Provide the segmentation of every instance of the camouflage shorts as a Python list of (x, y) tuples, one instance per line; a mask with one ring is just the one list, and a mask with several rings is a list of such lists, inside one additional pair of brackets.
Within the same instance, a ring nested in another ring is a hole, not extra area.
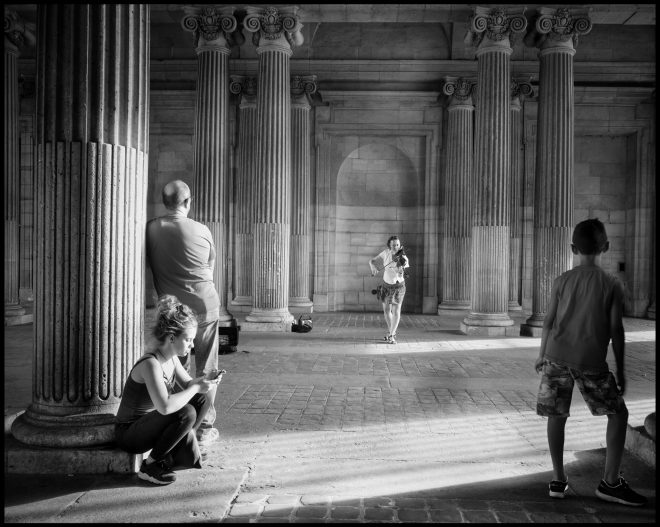
[(568, 367), (545, 361), (542, 370), (542, 376), (537, 399), (537, 414), (543, 416), (568, 417), (574, 384), (577, 385), (592, 415), (599, 415), (618, 414), (626, 411), (626, 406), (622, 396), (618, 393), (616, 381), (612, 372), (581, 372)]

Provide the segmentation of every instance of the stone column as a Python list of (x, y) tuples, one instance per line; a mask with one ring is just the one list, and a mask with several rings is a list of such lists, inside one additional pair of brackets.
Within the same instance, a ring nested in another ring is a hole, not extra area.
[(311, 214), (311, 167), (310, 112), (311, 106), (309, 97), (317, 91), (316, 75), (301, 76), (295, 75), (291, 79), (292, 114), (291, 118), (292, 140), (292, 201), (289, 293), (289, 307), (298, 312), (312, 313), (313, 307), (310, 291), (310, 252), (312, 225)]
[(475, 159), (471, 191), (473, 195), (472, 208), (471, 311), (461, 324), (461, 331), (468, 334), (503, 335), (514, 322), (508, 317), (509, 217), (510, 126), (510, 56), (512, 52), (510, 35), (525, 31), (527, 20), (522, 14), (509, 15), (503, 8), (490, 9), (477, 7), (471, 20), (468, 44), (475, 48), (478, 62), (476, 119), (475, 126)]
[(235, 296), (232, 302), (232, 307), (239, 311), (246, 310), (251, 310), (252, 304), (253, 235), (252, 230), (254, 219), (254, 203), (256, 199), (253, 192), (256, 187), (256, 138), (257, 122), (256, 101), (257, 81), (256, 77), (248, 77), (237, 75), (231, 75), (230, 92), (240, 96), (238, 123), (238, 132), (235, 185), (236, 213), (234, 269)]
[(574, 161), (574, 117), (573, 62), (578, 35), (588, 33), (593, 25), (585, 14), (573, 15), (565, 8), (558, 9), (540, 8), (534, 27), (525, 39), (526, 44), (540, 48), (539, 91), (534, 208), (533, 281), (532, 314), (521, 327), (520, 335), (540, 337), (552, 286), (554, 279), (572, 267), (573, 257), (570, 247), (573, 227)]
[(19, 269), (20, 253), (19, 240), (20, 166), (19, 143), (20, 136), (19, 127), (19, 111), (20, 105), (17, 61), (20, 54), (20, 48), (26, 45), (32, 46), (35, 42), (34, 25), (24, 22), (16, 12), (6, 10), (4, 16), (4, 174), (4, 201), (5, 215), (4, 238), (4, 273), (5, 319), (6, 323), (13, 317), (19, 317), (25, 314), (25, 309), (20, 305), (19, 294)]
[(187, 13), (182, 22), (183, 29), (193, 32), (195, 49), (198, 59), (198, 65), (193, 164), (193, 175), (191, 215), (209, 228), (215, 244), (216, 256), (214, 271), (214, 283), (220, 300), (219, 319), (221, 327), (233, 324), (233, 317), (226, 309), (227, 267), (227, 224), (229, 163), (229, 136), (228, 132), (229, 114), (229, 84), (228, 63), (231, 44), (242, 42), (242, 35), (236, 31), (237, 25), (233, 7), (218, 8), (210, 6), (197, 8), (185, 7)]
[(471, 209), (471, 182), (473, 166), (474, 106), (472, 95), (475, 81), (462, 78), (447, 77), (443, 89), (444, 94), (449, 97), (447, 127), (446, 179), (444, 200), (445, 214), (443, 253), (443, 299), (438, 308), (438, 315), (443, 310), (466, 310), (470, 308), (470, 270), (471, 238), (472, 225), (469, 213)]
[(114, 438), (114, 419), (127, 375), (143, 349), (144, 291), (144, 236), (148, 169), (149, 5), (39, 4), (37, 9), (38, 23), (35, 202), (35, 295), (32, 405), (13, 422), (12, 433), (19, 441), (32, 445), (55, 447), (91, 446), (111, 442)]
[(523, 219), (522, 214), (524, 181), (523, 174), (523, 167), (524, 147), (523, 143), (521, 102), (526, 95), (532, 94), (532, 86), (530, 82), (511, 80), (511, 146), (510, 191), (510, 237), (509, 280), (509, 302), (508, 307), (509, 311), (521, 311), (521, 287), (522, 253)]
[(257, 145), (256, 158), (258, 179), (254, 190), (255, 202), (255, 213), (253, 229), (254, 254), (253, 277), (253, 307), (243, 327), (247, 330), (275, 330), (290, 331), (293, 317), (288, 310), (291, 195), (291, 118), (289, 62), (293, 46), (302, 44), (301, 26), (297, 17), (297, 7), (265, 8), (248, 7), (244, 23), (245, 28), (252, 33), (259, 57), (257, 101)]

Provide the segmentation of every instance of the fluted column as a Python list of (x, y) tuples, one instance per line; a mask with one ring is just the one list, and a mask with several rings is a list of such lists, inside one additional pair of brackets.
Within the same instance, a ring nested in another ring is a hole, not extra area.
[(35, 213), (35, 295), (32, 405), (12, 425), (12, 434), (23, 443), (54, 447), (86, 446), (106, 443), (114, 438), (113, 420), (129, 370), (143, 349), (144, 251), (148, 146), (149, 42), (149, 5), (38, 4), (36, 162), (34, 193)]
[(522, 245), (522, 232), (523, 226), (522, 209), (523, 203), (522, 199), (524, 182), (523, 175), (523, 151), (521, 102), (524, 97), (532, 93), (532, 85), (528, 82), (512, 80), (511, 85), (511, 157), (510, 180), (510, 238), (509, 281), (509, 311), (522, 311), (520, 299), (521, 295)]
[(297, 8), (262, 8), (248, 7), (244, 23), (245, 28), (253, 34), (253, 42), (256, 46), (259, 59), (257, 99), (257, 148), (256, 157), (258, 178), (254, 194), (256, 198), (253, 231), (253, 307), (245, 322), (257, 324), (252, 326), (246, 325), (246, 329), (268, 329), (289, 331), (293, 316), (288, 312), (291, 190), (291, 118), (289, 61), (293, 46), (302, 44), (301, 26), (297, 17)]
[(593, 25), (585, 14), (572, 15), (568, 9), (541, 8), (535, 22), (535, 26), (526, 37), (526, 43), (540, 48), (539, 87), (536, 169), (535, 173), (532, 314), (521, 327), (521, 335), (537, 336), (541, 334), (552, 285), (555, 278), (572, 267), (571, 237), (573, 228), (574, 160), (574, 121), (573, 58), (578, 35), (588, 33)]
[(492, 335), (505, 334), (506, 327), (514, 324), (508, 315), (509, 237), (510, 106), (510, 56), (512, 52), (510, 36), (525, 30), (527, 22), (522, 14), (509, 15), (503, 8), (490, 9), (477, 7), (474, 15), (470, 20), (469, 44), (475, 47), (478, 63), (476, 116), (475, 121), (475, 160), (471, 190), (473, 195), (472, 218), (471, 311), (461, 324), (461, 331), (467, 334), (485, 334)]
[(471, 182), (473, 166), (474, 108), (472, 97), (475, 81), (462, 78), (446, 77), (442, 92), (449, 97), (447, 124), (447, 145), (445, 194), (444, 198), (445, 216), (443, 252), (443, 299), (438, 308), (438, 313), (442, 310), (466, 310), (470, 308), (470, 266), (465, 264), (470, 263), (472, 226), (470, 217), (471, 207)]
[(19, 152), (19, 108), (20, 104), (18, 92), (19, 88), (17, 63), (21, 48), (26, 45), (35, 45), (34, 25), (24, 22), (15, 11), (5, 11), (4, 18), (4, 207), (5, 211), (4, 242), (5, 260), (4, 275), (5, 317), (19, 316), (25, 314), (25, 309), (20, 305), (19, 292), (19, 263), (20, 259), (19, 234), (20, 159)]
[(295, 75), (291, 79), (292, 114), (291, 118), (292, 140), (292, 199), (289, 295), (289, 307), (296, 311), (310, 313), (313, 308), (310, 291), (310, 252), (312, 227), (311, 222), (311, 176), (310, 103), (309, 96), (317, 91), (316, 75), (299, 76)]
[(252, 230), (254, 219), (254, 210), (256, 198), (253, 191), (256, 187), (256, 138), (257, 122), (256, 99), (257, 81), (256, 77), (248, 77), (237, 75), (231, 75), (230, 92), (240, 97), (238, 124), (238, 140), (237, 145), (235, 187), (236, 197), (235, 243), (234, 268), (234, 291), (235, 295), (231, 305), (238, 310), (245, 309), (251, 309), (252, 303), (253, 238)]
[(213, 270), (214, 282), (220, 300), (219, 319), (221, 325), (231, 325), (233, 317), (227, 310), (227, 228), (229, 157), (228, 115), (229, 83), (228, 63), (231, 44), (242, 41), (232, 7), (219, 8), (210, 6), (196, 8), (186, 7), (186, 15), (182, 20), (183, 29), (193, 32), (195, 49), (198, 59), (194, 144), (193, 155), (193, 178), (192, 193), (194, 199), (190, 215), (208, 227), (212, 235), (216, 249), (215, 266)]

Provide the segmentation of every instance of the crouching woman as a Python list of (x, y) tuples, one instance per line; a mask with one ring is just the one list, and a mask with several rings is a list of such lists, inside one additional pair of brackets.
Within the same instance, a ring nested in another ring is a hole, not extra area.
[(187, 356), (192, 349), (197, 327), (197, 320), (193, 311), (172, 295), (164, 295), (159, 298), (157, 309), (158, 316), (153, 332), (155, 341), (133, 367), (127, 379), (116, 418), (115, 437), (118, 447), (127, 452), (135, 454), (151, 451), (149, 457), (144, 460), (138, 473), (139, 478), (155, 484), (166, 485), (177, 480), (173, 468), (201, 468), (201, 455), (195, 434), (209, 407), (209, 402), (205, 394), (220, 378), (210, 381), (201, 376), (193, 379), (186, 371), (179, 359)]

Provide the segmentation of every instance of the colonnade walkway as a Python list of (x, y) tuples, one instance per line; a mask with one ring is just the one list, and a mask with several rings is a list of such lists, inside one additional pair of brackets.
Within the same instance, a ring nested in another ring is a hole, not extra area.
[[(547, 485), (552, 476), (544, 420), (534, 413), (539, 378), (533, 367), (540, 343), (539, 337), (469, 337), (457, 331), (464, 312), (433, 315), (402, 315), (397, 345), (385, 344), (382, 316), (378, 313), (348, 313), (312, 314), (314, 328), (309, 334), (240, 332), (237, 351), (220, 357), (221, 366), (228, 371), (217, 393), (219, 442), (207, 448), (208, 458), (202, 470), (179, 471), (175, 484), (162, 487), (143, 482), (134, 475), (43, 475), (5, 474), (5, 522), (356, 522), (532, 522), (643, 522), (656, 522), (655, 467), (627, 449), (621, 470), (632, 487), (649, 498), (647, 506), (636, 508), (602, 502), (594, 494), (604, 467), (606, 417), (592, 417), (576, 388), (567, 429), (565, 459), (570, 489), (564, 501), (548, 498)], [(646, 416), (655, 410), (655, 321), (626, 318), (627, 403), (632, 427), (642, 425)], [(31, 325), (5, 327), (5, 423), (31, 403)], [(526, 318), (511, 314), (518, 325)]]

